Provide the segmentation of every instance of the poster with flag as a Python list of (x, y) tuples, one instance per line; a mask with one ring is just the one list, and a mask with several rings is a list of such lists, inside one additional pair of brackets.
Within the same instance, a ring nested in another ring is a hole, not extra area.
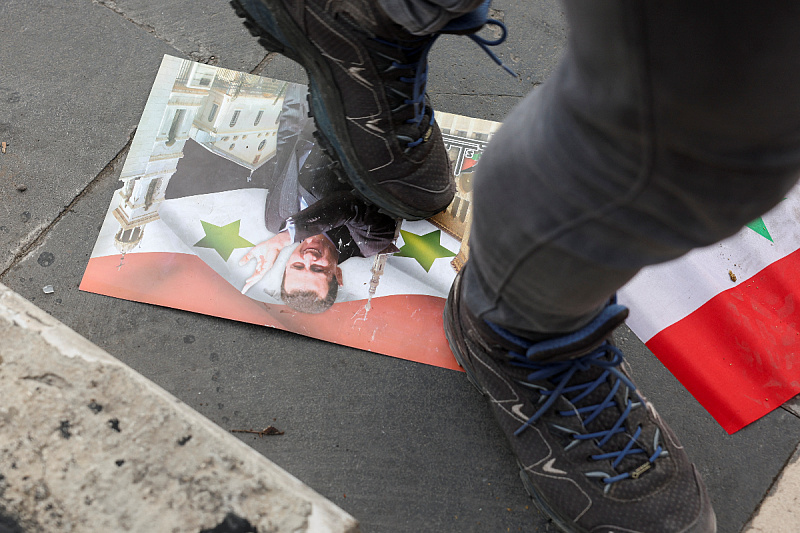
[(471, 196), (470, 177), (482, 150), (499, 123), (441, 113), (436, 116), (445, 135), (459, 190), (456, 203), (432, 221), (396, 221), (360, 200), (333, 175), (329, 159), (315, 143), (304, 86), (164, 56), (120, 176), (121, 187), (114, 193), (80, 286), (84, 291), (278, 328), (353, 347), (451, 369), (458, 369), (442, 331), (443, 304), (456, 272), (453, 260), (462, 248)]
[[(394, 221), (359, 202), (332, 173), (329, 161), (313, 140), (313, 124), (307, 116), (306, 87), (165, 56), (157, 76), (120, 176), (121, 186), (114, 194), (80, 286), (85, 291), (278, 328), (382, 354), (458, 370), (441, 329), (444, 301), (456, 272), (467, 260), (472, 197), (471, 177), (499, 123), (444, 113), (436, 113), (458, 189), (450, 208), (427, 221)], [(619, 292), (620, 300), (632, 309), (628, 325), (729, 433), (733, 433), (800, 393), (800, 294), (794, 273), (800, 269), (800, 190), (794, 190), (776, 208), (725, 241), (644, 270)]]
[(693, 251), (676, 260), (644, 269), (619, 292), (620, 301), (632, 308), (628, 325), (720, 424), (727, 432), (732, 433), (772, 411), (800, 392), (800, 286), (797, 274), (800, 270), (800, 189), (796, 188), (771, 211), (743, 228), (735, 235), (719, 243)]

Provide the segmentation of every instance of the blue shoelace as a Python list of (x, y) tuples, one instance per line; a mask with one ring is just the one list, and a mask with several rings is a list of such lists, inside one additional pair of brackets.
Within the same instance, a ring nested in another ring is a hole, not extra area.
[[(429, 37), (424, 38), (419, 46), (406, 46), (376, 38), (374, 40), (382, 44), (390, 46), (402, 51), (412, 56), (418, 56), (417, 60), (406, 64), (398, 62), (392, 58), (384, 56), (392, 61), (391, 66), (385, 72), (394, 69), (405, 69), (414, 71), (414, 77), (400, 77), (399, 81), (412, 85), (411, 99), (393, 88), (388, 88), (405, 99), (403, 105), (414, 105), (414, 118), (408, 119), (406, 123), (422, 124), (427, 111), (426, 90), (428, 78), (428, 55), (433, 45), (441, 34), (440, 32)], [(501, 29), (502, 33), (498, 39), (492, 40), (485, 39), (475, 34), (466, 35), (474, 42), (497, 64), (514, 77), (519, 77), (516, 73), (502, 62), (499, 58), (489, 47), (502, 44), (507, 39), (507, 29), (503, 23), (494, 19), (488, 19), (485, 24), (495, 26)], [(423, 142), (424, 137), (422, 136), (415, 140), (405, 136), (397, 136), (406, 142), (406, 152)], [(434, 121), (434, 113), (432, 109), (428, 125), (432, 125)]]
[[(618, 407), (621, 412), (616, 422), (608, 429), (591, 433), (582, 434), (568, 428), (552, 424), (554, 428), (571, 436), (573, 440), (565, 449), (569, 449), (586, 440), (593, 440), (600, 449), (609, 442), (614, 435), (626, 432), (625, 423), (632, 410), (644, 404), (632, 381), (618, 369), (623, 361), (623, 355), (617, 347), (605, 342), (594, 351), (580, 358), (548, 363), (538, 363), (529, 359), (527, 352), (531, 352), (533, 344), (528, 343), (491, 323), (490, 325), (497, 333), (526, 349), (526, 353), (509, 352), (512, 366), (533, 371), (520, 384), (538, 393), (540, 406), (534, 415), (514, 432), (518, 436), (547, 413), (561, 396), (573, 404), (577, 404), (589, 396), (599, 387), (607, 383), (610, 376), (614, 380), (608, 393), (600, 403), (557, 412), (562, 417), (581, 416), (584, 428), (599, 417), (605, 409)], [(654, 437), (653, 453), (648, 455), (645, 463), (634, 471), (613, 475), (599, 470), (585, 473), (588, 477), (600, 479), (605, 485), (606, 493), (613, 483), (628, 478), (636, 478), (653, 464), (655, 460), (668, 454), (660, 444), (660, 431), (657, 427)], [(629, 438), (625, 446), (620, 450), (592, 455), (594, 461), (610, 461), (615, 470), (626, 457), (649, 453), (638, 444), (642, 429), (640, 425)], [(603, 371), (593, 380), (584, 383), (570, 384), (576, 375), (588, 371), (597, 366)], [(617, 406), (615, 398), (621, 386), (627, 387), (625, 406)], [(544, 387), (538, 383), (544, 382), (551, 384), (552, 388)], [(636, 401), (631, 401), (630, 394), (635, 395)]]

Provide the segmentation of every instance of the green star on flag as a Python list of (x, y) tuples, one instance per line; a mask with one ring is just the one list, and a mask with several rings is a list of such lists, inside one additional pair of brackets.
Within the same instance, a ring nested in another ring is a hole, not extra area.
[(746, 227), (747, 227), (772, 242), (774, 242), (767, 228), (763, 218), (759, 217), (759, 218), (747, 224)]
[(415, 259), (423, 268), (428, 273), (435, 259), (455, 256), (456, 254), (444, 247), (440, 243), (440, 230), (436, 230), (421, 236), (407, 231), (401, 230), (404, 243), (399, 252), (394, 255), (397, 257), (407, 257)]
[(233, 250), (239, 248), (252, 247), (255, 245), (239, 235), (240, 219), (224, 226), (219, 226), (200, 220), (205, 233), (205, 236), (193, 246), (214, 249), (227, 262)]
[[(770, 233), (762, 217), (760, 217), (745, 225), (746, 227), (772, 242), (774, 242), (773, 238)], [(784, 197), (783, 200), (787, 200)]]

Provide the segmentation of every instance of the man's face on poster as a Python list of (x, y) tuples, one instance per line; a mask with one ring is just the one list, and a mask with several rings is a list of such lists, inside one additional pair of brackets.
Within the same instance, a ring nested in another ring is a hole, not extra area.
[(321, 234), (306, 238), (291, 254), (286, 265), (283, 288), (288, 294), (303, 291), (310, 291), (316, 293), (320, 299), (325, 299), (329, 292), (330, 286), (335, 278), (337, 285), (342, 285), (342, 273), (338, 265), (338, 252), (328, 238)]

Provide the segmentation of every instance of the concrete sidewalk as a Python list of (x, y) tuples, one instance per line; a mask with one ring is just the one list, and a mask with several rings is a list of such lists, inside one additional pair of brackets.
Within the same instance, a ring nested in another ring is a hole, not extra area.
[(5, 400), (0, 408), (0, 511), (25, 531), (165, 531), (178, 532), (255, 530), (292, 533), (304, 531), (358, 532), (356, 520), (189, 407), (0, 284), (0, 386)]
[[(537, 513), (519, 482), (514, 461), (483, 400), (460, 373), (380, 356), (279, 331), (79, 292), (77, 288), (113, 191), (119, 187), (119, 173), (163, 53), (303, 83), (302, 68), (262, 49), (223, 0), (64, 0), (57, 2), (6, 0), (0, 4), (0, 141), (8, 144), (0, 158), (0, 281), (186, 404), (226, 431), (274, 426), (285, 434), (271, 439), (241, 433), (239, 439), (360, 521), (362, 531), (554, 531), (553, 526)], [(791, 464), (753, 521), (753, 531), (780, 531), (791, 526), (798, 462), (790, 462), (800, 439), (800, 418), (783, 408), (729, 437), (629, 331), (621, 331), (617, 338), (628, 355), (637, 382), (681, 438), (708, 483), (722, 532), (739, 532), (750, 521), (787, 464)], [(567, 36), (560, 6), (552, 1), (495, 0), (496, 16), (510, 25), (510, 38), (498, 52), (522, 77), (515, 81), (485, 58), (479, 49), (456, 37), (441, 38), (432, 55), (431, 97), (439, 110), (500, 121), (522, 97), (544, 80), (555, 64)], [(56, 292), (44, 295), (43, 286), (52, 285)], [(0, 462), (0, 476), (12, 467)]]

